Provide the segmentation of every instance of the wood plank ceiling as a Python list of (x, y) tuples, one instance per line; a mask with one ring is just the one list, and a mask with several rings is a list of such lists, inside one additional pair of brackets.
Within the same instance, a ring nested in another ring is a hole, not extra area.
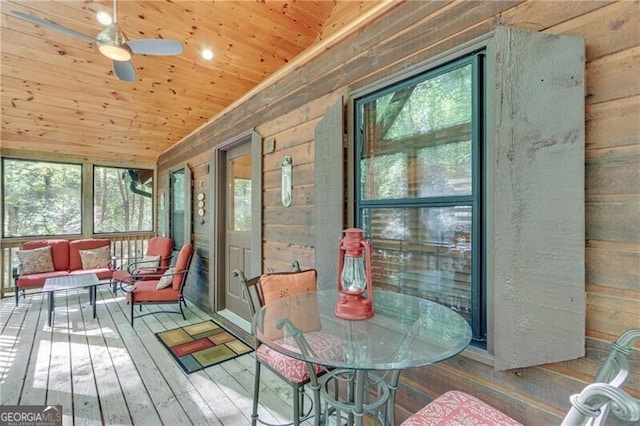
[[(118, 4), (118, 25), (129, 39), (158, 38), (180, 40), (185, 48), (181, 56), (157, 56), (135, 55), (132, 60), (137, 74), (134, 82), (120, 81), (114, 74), (110, 60), (99, 53), (96, 45), (18, 18), (11, 11), (21, 11), (93, 37), (104, 28), (95, 17), (96, 10), (113, 10), (111, 1), (73, 0), (1, 0), (1, 42), (2, 131), (0, 137), (3, 153), (45, 153), (59, 157), (69, 155), (114, 161), (127, 160), (154, 162), (161, 153), (246, 93), (320, 39), (325, 25), (343, 25), (334, 18), (329, 19), (337, 3), (330, 1), (209, 1), (161, 0), (143, 1), (120, 0)], [(200, 57), (202, 48), (212, 48), (215, 57), (208, 62)], [(352, 2), (362, 9), (367, 2)]]

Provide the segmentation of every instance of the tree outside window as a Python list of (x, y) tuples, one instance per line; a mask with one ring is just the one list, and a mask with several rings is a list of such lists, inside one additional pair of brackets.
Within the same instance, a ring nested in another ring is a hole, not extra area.
[(82, 165), (3, 158), (3, 201), (4, 205), (3, 232), (4, 237), (51, 236), (56, 235), (78, 235), (82, 233)]
[(94, 233), (135, 232), (153, 231), (153, 170), (120, 168), (94, 166)]

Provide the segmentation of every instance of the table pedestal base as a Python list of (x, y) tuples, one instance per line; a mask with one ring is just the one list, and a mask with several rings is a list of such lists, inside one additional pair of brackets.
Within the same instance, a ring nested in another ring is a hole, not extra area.
[[(390, 392), (390, 387), (383, 378), (365, 370), (336, 369), (324, 375), (320, 380), (320, 395), (327, 406), (326, 417), (332, 411), (331, 415), (336, 415), (337, 424), (343, 424), (341, 420), (345, 419), (347, 425), (362, 426), (365, 413), (371, 413), (380, 424), (387, 425), (387, 412), (389, 405), (393, 411), (394, 392)], [(346, 419), (342, 418), (344, 413)]]

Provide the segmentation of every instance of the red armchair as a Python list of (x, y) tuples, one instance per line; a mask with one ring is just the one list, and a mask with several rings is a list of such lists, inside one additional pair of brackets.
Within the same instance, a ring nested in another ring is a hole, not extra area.
[[(185, 244), (179, 252), (174, 266), (168, 269), (162, 274), (151, 274), (137, 275), (133, 274), (129, 277), (120, 282), (120, 288), (126, 294), (126, 299), (131, 307), (131, 322), (132, 328), (134, 323), (134, 306), (139, 305), (141, 312), (143, 304), (178, 304), (181, 311), (156, 311), (159, 313), (181, 313), (186, 320), (182, 306), (186, 304), (183, 294), (193, 254), (193, 246), (189, 244)], [(149, 312), (150, 315), (156, 312)]]
[(148, 241), (147, 251), (144, 257), (138, 257), (129, 262), (128, 266), (124, 269), (114, 270), (112, 278), (112, 290), (115, 295), (120, 282), (127, 281), (133, 275), (140, 277), (147, 275), (156, 275), (164, 273), (169, 266), (173, 247), (173, 240), (168, 237), (153, 237)]

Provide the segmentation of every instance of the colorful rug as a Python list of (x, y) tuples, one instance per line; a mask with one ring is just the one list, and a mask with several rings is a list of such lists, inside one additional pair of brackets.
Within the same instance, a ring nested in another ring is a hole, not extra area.
[(251, 347), (247, 345), (213, 321), (210, 320), (161, 332), (156, 334), (161, 343), (166, 347), (185, 373), (189, 374), (247, 353), (252, 351)]

